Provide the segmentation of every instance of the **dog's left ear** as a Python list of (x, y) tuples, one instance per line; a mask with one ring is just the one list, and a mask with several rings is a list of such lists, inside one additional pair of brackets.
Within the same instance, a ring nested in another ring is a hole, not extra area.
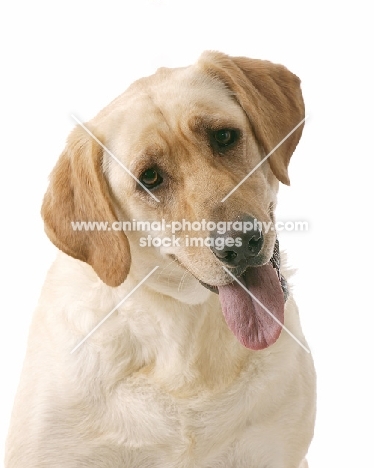
[[(266, 155), (270, 153), (305, 117), (304, 103), (301, 91), (299, 78), (284, 67), (267, 61), (238, 57), (231, 57), (218, 52), (206, 52), (200, 57), (199, 64), (203, 70), (211, 76), (224, 82), (227, 87), (233, 92), (235, 97), (245, 112), (251, 124), (257, 139), (265, 151)], [(275, 175), (282, 183), (289, 185), (288, 164), (302, 134), (303, 124), (301, 124), (280, 146), (269, 158), (270, 167)]]

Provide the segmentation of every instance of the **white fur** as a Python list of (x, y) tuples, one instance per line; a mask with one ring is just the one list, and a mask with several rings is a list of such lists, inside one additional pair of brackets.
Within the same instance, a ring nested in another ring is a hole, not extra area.
[[(266, 350), (253, 352), (242, 347), (228, 329), (223, 318), (216, 295), (212, 294), (201, 304), (191, 306), (156, 292), (146, 283), (136, 292), (72, 355), (71, 350), (136, 284), (131, 275), (123, 285), (115, 289), (107, 286), (98, 279), (90, 267), (61, 253), (49, 272), (31, 330), (27, 356), (15, 407), (8, 443), (7, 468), (59, 467), (70, 468), (83, 467), (200, 468), (297, 468), (306, 452), (313, 432), (314, 412), (314, 374), (311, 356), (283, 331), (277, 343)], [(304, 343), (296, 306), (291, 296), (286, 304), (286, 326)], [(199, 289), (200, 285), (195, 281), (194, 288)]]

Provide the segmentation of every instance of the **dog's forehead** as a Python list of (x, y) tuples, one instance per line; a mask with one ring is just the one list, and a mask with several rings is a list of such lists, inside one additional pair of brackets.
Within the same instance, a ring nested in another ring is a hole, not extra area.
[(232, 93), (222, 82), (209, 76), (197, 64), (188, 67), (172, 69), (164, 68), (158, 69), (155, 74), (135, 81), (127, 90), (104, 109), (93, 121), (107, 137), (112, 140), (119, 131), (123, 138), (133, 140), (155, 137), (155, 133), (175, 131), (180, 131), (181, 126), (188, 127), (195, 118), (207, 116), (218, 119), (230, 118), (233, 123), (245, 121), (245, 115)]
[(177, 107), (181, 105), (185, 106), (186, 102), (193, 104), (199, 103), (212, 105), (217, 99), (217, 95), (220, 95), (222, 99), (230, 100), (231, 93), (222, 82), (208, 75), (197, 64), (182, 68), (160, 68), (152, 75), (136, 81), (128, 88), (127, 93), (133, 93), (139, 100), (143, 96), (149, 96), (153, 101), (156, 106), (164, 109)]

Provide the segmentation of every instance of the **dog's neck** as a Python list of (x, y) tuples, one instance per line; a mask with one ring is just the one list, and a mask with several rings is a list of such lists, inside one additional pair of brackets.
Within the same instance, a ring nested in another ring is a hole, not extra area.
[[(89, 378), (90, 373), (95, 371), (96, 366), (111, 363), (111, 371), (107, 374), (106, 392), (116, 386), (118, 382), (124, 379), (142, 376), (149, 378), (168, 389), (179, 394), (191, 394), (209, 388), (218, 390), (228, 384), (228, 380), (237, 378), (250, 353), (256, 361), (260, 356), (242, 346), (227, 326), (220, 307), (218, 296), (199, 285), (207, 296), (201, 304), (187, 304), (177, 299), (153, 290), (146, 281), (94, 332), (76, 353), (84, 360), (86, 353), (85, 346), (101, 352), (97, 354), (98, 363), (93, 360), (85, 361), (80, 378)], [(100, 281), (88, 265), (62, 254), (63, 266), (53, 273), (58, 276), (55, 285), (65, 284), (66, 288), (53, 293), (75, 298), (77, 284), (82, 286), (78, 304), (72, 300), (70, 310), (62, 310), (63, 320), (69, 320), (83, 337), (128, 295), (140, 281), (131, 272), (124, 284), (117, 288), (111, 288)], [(68, 353), (77, 343), (73, 336), (72, 341), (66, 345)], [(72, 271), (76, 278), (74, 282), (68, 282), (66, 276), (71, 279)]]

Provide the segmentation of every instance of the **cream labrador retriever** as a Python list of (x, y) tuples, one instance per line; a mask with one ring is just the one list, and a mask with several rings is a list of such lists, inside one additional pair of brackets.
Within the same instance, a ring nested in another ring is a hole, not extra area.
[[(299, 79), (284, 67), (263, 61), (206, 51), (194, 65), (178, 69), (159, 69), (155, 75), (139, 80), (85, 125), (75, 128), (52, 174), (42, 209), (47, 234), (60, 251), (47, 276), (30, 331), (28, 349), (13, 412), (6, 454), (6, 468), (299, 468), (308, 466), (305, 458), (313, 433), (315, 410), (315, 377), (312, 359), (301, 330), (298, 311), (287, 284), (287, 272), (280, 264), (275, 230), (262, 227), (273, 222), (279, 181), (289, 185), (287, 168), (302, 131), (304, 108)], [(76, 222), (106, 223), (107, 229), (77, 228)], [(130, 228), (142, 220), (145, 230)], [(276, 151), (272, 150), (288, 135)]]

